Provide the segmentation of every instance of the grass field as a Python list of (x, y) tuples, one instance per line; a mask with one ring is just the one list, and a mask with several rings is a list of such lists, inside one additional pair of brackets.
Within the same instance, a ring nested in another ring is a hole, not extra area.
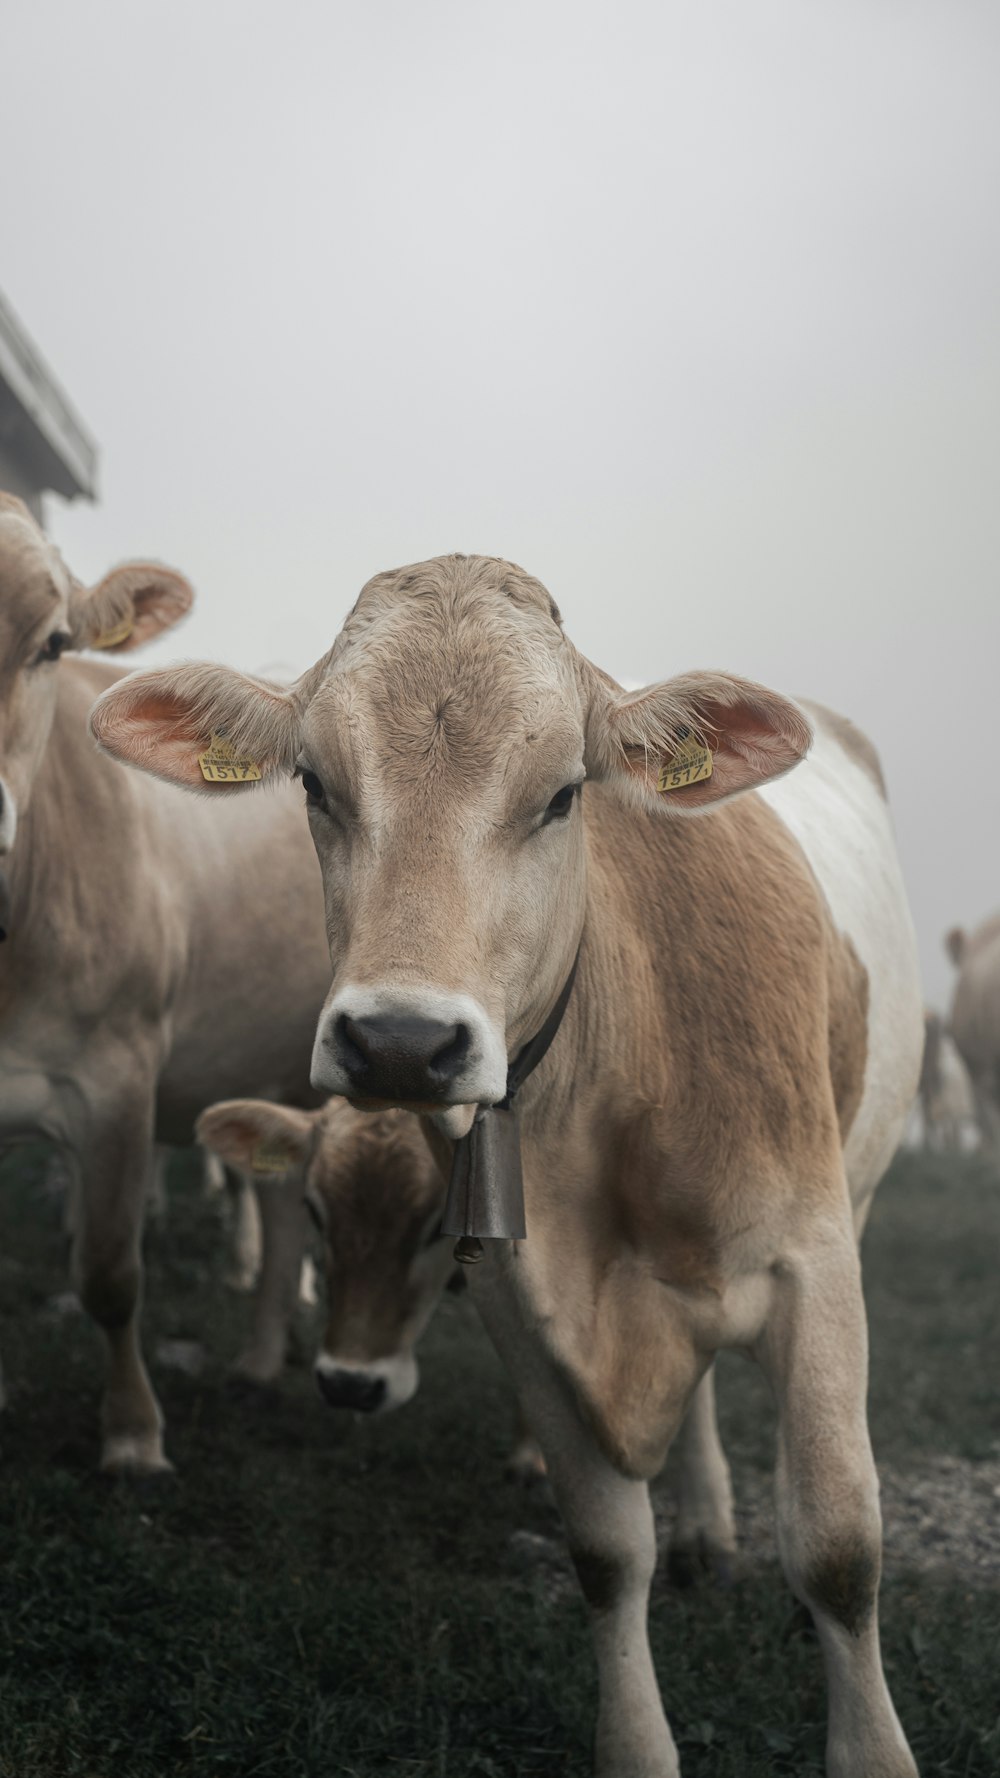
[[(67, 1289), (58, 1207), (39, 1192), (40, 1156), (23, 1152), (0, 1166), (1, 1342), (11, 1402), (1, 1430), (0, 1771), (2, 1778), (286, 1777), (511, 1778), (587, 1774), (595, 1698), (587, 1628), (545, 1489), (525, 1494), (502, 1479), (512, 1411), (506, 1385), (466, 1299), (448, 1297), (425, 1342), (422, 1391), (405, 1410), (376, 1422), (336, 1416), (319, 1401), (306, 1366), (290, 1369), (280, 1389), (252, 1400), (227, 1390), (224, 1374), (238, 1347), (247, 1304), (224, 1289), (220, 1210), (199, 1197), (191, 1168), (176, 1165), (169, 1216), (148, 1238), (147, 1352), (166, 1339), (199, 1342), (207, 1354), (199, 1378), (153, 1363), (177, 1475), (145, 1486), (101, 1480), (95, 1473), (100, 1344), (84, 1318), (51, 1301)], [(1000, 1416), (996, 1384), (1000, 1373), (1000, 1182), (981, 1161), (901, 1158), (878, 1198), (864, 1252), (872, 1334), (871, 1418), (885, 1490), (887, 1561), (882, 1613), (887, 1672), (924, 1778), (983, 1778), (1000, 1773)], [(732, 1590), (654, 1588), (651, 1636), (686, 1778), (822, 1773), (824, 1704), (817, 1644), (804, 1630), (775, 1563), (766, 1514), (773, 1413), (755, 1371), (733, 1359), (719, 1378), (723, 1432), (732, 1461), (748, 1555)], [(655, 1491), (667, 1525), (669, 1487)]]

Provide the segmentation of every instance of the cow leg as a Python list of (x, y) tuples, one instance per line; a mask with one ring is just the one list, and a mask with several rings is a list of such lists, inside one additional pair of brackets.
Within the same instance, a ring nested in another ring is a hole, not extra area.
[(725, 1585), (732, 1581), (736, 1542), (732, 1489), (729, 1467), (719, 1435), (716, 1415), (714, 1369), (707, 1371), (694, 1393), (675, 1444), (679, 1462), (677, 1477), (677, 1515), (668, 1555), (668, 1572), (675, 1585), (689, 1586), (705, 1569)]
[(74, 1250), (74, 1270), (82, 1303), (101, 1329), (106, 1339), (107, 1369), (103, 1401), (101, 1468), (108, 1471), (128, 1469), (152, 1472), (170, 1468), (162, 1447), (162, 1416), (142, 1359), (139, 1340), (139, 1315), (142, 1281), (141, 1235), (152, 1154), (148, 1113), (139, 1117), (132, 1108), (116, 1119), (109, 1117), (89, 1143), (81, 1145), (79, 1211)]
[(298, 1299), (303, 1254), (307, 1230), (301, 1194), (290, 1179), (257, 1175), (252, 1182), (259, 1207), (262, 1251), (260, 1273), (253, 1304), (250, 1342), (235, 1365), (238, 1374), (256, 1383), (267, 1383), (280, 1376), (285, 1362), (289, 1332)]
[(263, 1239), (258, 1198), (251, 1177), (227, 1167), (224, 1171), (224, 1181), (231, 1212), (230, 1261), (225, 1280), (230, 1287), (241, 1292), (249, 1292), (253, 1290), (261, 1272)]
[(881, 1663), (877, 1617), (877, 1599), (881, 1560), (881, 1526), (878, 1485), (866, 1420), (867, 1332), (857, 1251), (846, 1229), (840, 1238), (825, 1236), (823, 1249), (788, 1267), (777, 1277), (775, 1300), (758, 1353), (774, 1388), (779, 1410), (776, 1497), (779, 1552), (789, 1585), (814, 1618), (825, 1661), (829, 1698), (827, 1778), (916, 1778), (916, 1769), (889, 1695)]
[(647, 1484), (625, 1477), (606, 1459), (590, 1429), (584, 1424), (566, 1384), (540, 1344), (495, 1261), (472, 1281), (473, 1296), (488, 1332), (517, 1389), (526, 1423), (537, 1437), (564, 1524), (577, 1573), (588, 1606), (598, 1670), (599, 1694), (595, 1768), (596, 1778), (680, 1778), (677, 1752), (663, 1709), (648, 1640), (647, 1621), (649, 1590), (657, 1555), (653, 1516)]
[(516, 1413), (514, 1443), (505, 1465), (505, 1474), (508, 1480), (528, 1489), (546, 1478), (546, 1463), (540, 1447), (527, 1422), (523, 1408), (519, 1401)]

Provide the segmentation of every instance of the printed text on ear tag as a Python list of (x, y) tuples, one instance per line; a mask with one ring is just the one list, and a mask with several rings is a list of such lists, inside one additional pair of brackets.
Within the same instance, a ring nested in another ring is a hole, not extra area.
[(294, 1161), (287, 1151), (272, 1143), (261, 1141), (254, 1150), (251, 1159), (251, 1170), (256, 1173), (272, 1174), (285, 1173), (293, 1167)]
[(658, 792), (665, 793), (681, 789), (711, 778), (713, 771), (713, 761), (710, 749), (694, 737), (689, 730), (682, 730), (672, 758), (661, 767), (657, 782)]
[(132, 634), (134, 627), (134, 618), (130, 616), (123, 619), (116, 625), (101, 633), (90, 645), (95, 649), (103, 649), (115, 646), (126, 640)]
[(197, 756), (202, 775), (206, 781), (215, 783), (256, 782), (261, 780), (263, 774), (258, 764), (246, 757), (237, 755), (230, 740), (219, 730), (212, 734), (207, 750)]

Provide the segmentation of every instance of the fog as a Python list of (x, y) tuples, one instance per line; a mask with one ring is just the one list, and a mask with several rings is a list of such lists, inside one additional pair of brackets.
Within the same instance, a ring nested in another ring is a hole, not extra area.
[(89, 580), (127, 554), (154, 554), (186, 571), (200, 596), (189, 625), (143, 658), (203, 657), (300, 669), (328, 646), (363, 580), (378, 569), (456, 549), (510, 556), (547, 582), (579, 647), (620, 678), (636, 681), (717, 665), (832, 703), (869, 729), (884, 759), (932, 1002), (949, 993), (941, 932), (1000, 907), (995, 715), (1000, 633), (1000, 12), (986, 0), (845, 0), (824, 8), (774, 0), (673, 4), (381, 4), (5, 0), (2, 30), (0, 282), (103, 449), (99, 505), (48, 503), (49, 528), (76, 572)]

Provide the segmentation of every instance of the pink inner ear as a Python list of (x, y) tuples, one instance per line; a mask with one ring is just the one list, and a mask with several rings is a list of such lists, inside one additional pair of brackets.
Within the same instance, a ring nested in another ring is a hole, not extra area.
[(91, 719), (92, 730), (100, 745), (113, 757), (183, 785), (201, 788), (204, 782), (198, 760), (208, 742), (203, 723), (196, 721), (187, 706), (168, 694), (150, 689), (144, 692), (127, 681), (98, 702)]

